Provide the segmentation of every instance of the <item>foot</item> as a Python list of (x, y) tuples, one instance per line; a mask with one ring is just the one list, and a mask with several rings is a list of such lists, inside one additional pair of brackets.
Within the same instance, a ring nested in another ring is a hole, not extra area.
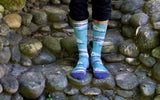
[(92, 62), (93, 71), (95, 78), (99, 79), (103, 79), (107, 77), (109, 74), (108, 70), (106, 69), (102, 63), (103, 62), (99, 59), (100, 60), (96, 60)]
[(89, 67), (89, 62), (88, 58), (86, 59), (87, 58), (83, 58), (79, 59), (79, 60), (76, 67), (72, 70), (71, 75), (73, 78), (82, 80), (83, 79), (85, 78), (87, 68)]

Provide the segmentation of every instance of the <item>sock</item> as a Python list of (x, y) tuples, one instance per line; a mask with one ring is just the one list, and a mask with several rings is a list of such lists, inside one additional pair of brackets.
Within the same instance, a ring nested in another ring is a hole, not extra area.
[(88, 19), (87, 21), (77, 22), (73, 22), (73, 24), (74, 32), (76, 37), (77, 43), (79, 54), (79, 59), (76, 66), (72, 71), (71, 73), (72, 77), (76, 78), (77, 79), (84, 79), (85, 75), (86, 75), (86, 71), (89, 66), (89, 58), (87, 48), (87, 37), (88, 23)]
[(109, 73), (108, 71), (104, 66), (101, 60), (101, 51), (105, 37), (106, 32), (107, 28), (107, 24), (105, 25), (101, 25), (93, 23), (93, 49), (91, 55), (91, 62), (93, 69), (93, 71), (95, 78), (102, 79), (107, 77)]

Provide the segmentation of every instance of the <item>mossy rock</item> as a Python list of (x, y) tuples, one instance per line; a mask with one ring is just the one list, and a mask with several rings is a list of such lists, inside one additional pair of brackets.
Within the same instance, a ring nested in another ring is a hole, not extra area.
[(10, 11), (15, 11), (20, 10), (25, 6), (26, 0), (0, 0), (0, 4), (4, 6), (5, 8), (6, 9)]

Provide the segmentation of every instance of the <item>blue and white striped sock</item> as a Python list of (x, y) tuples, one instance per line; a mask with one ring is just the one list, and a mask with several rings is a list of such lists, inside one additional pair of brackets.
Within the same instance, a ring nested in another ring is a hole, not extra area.
[(91, 62), (93, 69), (93, 71), (95, 78), (102, 79), (107, 77), (109, 73), (108, 71), (104, 66), (101, 60), (101, 51), (105, 37), (106, 32), (107, 28), (107, 24), (105, 25), (101, 25), (94, 23), (93, 24), (93, 49), (91, 55)]
[(88, 24), (88, 20), (80, 22), (73, 22), (74, 33), (75, 33), (76, 38), (78, 47), (79, 55), (79, 59), (76, 66), (72, 71), (71, 73), (72, 77), (76, 78), (77, 79), (84, 79), (85, 75), (86, 75), (86, 71), (89, 66), (89, 58), (87, 48), (87, 36)]

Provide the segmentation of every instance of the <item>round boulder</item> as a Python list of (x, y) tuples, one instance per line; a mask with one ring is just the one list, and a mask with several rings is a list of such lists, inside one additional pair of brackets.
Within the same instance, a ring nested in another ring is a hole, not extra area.
[(11, 56), (11, 52), (9, 48), (10, 47), (3, 47), (2, 51), (0, 53), (0, 64), (4, 64), (8, 62), (10, 60)]
[(39, 97), (43, 92), (45, 85), (45, 80), (43, 76), (40, 72), (25, 72), (25, 73), (21, 75), (19, 80), (20, 84), (19, 91), (22, 95), (24, 97), (30, 99), (35, 99)]
[(21, 25), (22, 18), (21, 17), (19, 14), (9, 14), (4, 17), (4, 22), (11, 28), (19, 28)]
[(160, 44), (159, 33), (155, 31), (153, 31), (148, 27), (141, 27), (139, 31), (138, 30), (138, 34), (136, 38), (136, 39), (138, 46), (142, 51), (154, 48), (158, 46)]
[(152, 72), (153, 76), (156, 80), (160, 81), (160, 70), (159, 72), (160, 68), (159, 65), (160, 67), (160, 63), (156, 63), (153, 68)]
[(37, 55), (41, 49), (42, 47), (42, 43), (36, 39), (33, 39), (29, 38), (24, 40), (20, 43), (20, 51), (25, 55), (29, 57), (32, 57)]
[(10, 31), (9, 27), (5, 24), (0, 24), (0, 36), (4, 36), (8, 35)]

